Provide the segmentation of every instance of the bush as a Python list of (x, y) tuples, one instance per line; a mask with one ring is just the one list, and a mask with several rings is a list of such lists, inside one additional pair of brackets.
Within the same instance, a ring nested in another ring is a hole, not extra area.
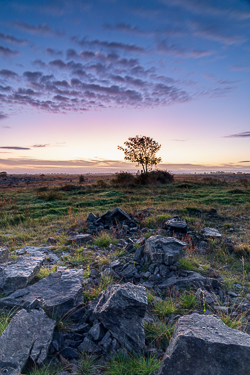
[(80, 175), (79, 178), (79, 182), (80, 184), (86, 181), (85, 180), (85, 179), (83, 175)]
[(100, 179), (101, 180), (97, 180), (96, 185), (97, 187), (102, 189), (107, 187), (108, 185), (104, 180)]
[(136, 183), (136, 179), (135, 177), (132, 173), (124, 172), (119, 172), (121, 173), (116, 173), (114, 178), (111, 181), (112, 184), (116, 185), (134, 185)]
[(174, 180), (174, 174), (173, 176), (170, 172), (162, 170), (155, 170), (146, 173), (138, 174), (136, 177), (137, 183), (141, 185), (154, 184), (163, 184), (172, 183)]
[(80, 188), (76, 185), (70, 184), (68, 184), (63, 186), (59, 189), (61, 190), (64, 191), (72, 191), (77, 190)]

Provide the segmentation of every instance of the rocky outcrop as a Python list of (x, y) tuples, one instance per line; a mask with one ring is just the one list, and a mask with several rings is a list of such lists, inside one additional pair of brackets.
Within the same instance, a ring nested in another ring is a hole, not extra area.
[(9, 262), (0, 264), (0, 293), (12, 293), (18, 289), (26, 287), (31, 281), (38, 273), (40, 269), (45, 258), (44, 256), (37, 257), (27, 256), (21, 256), (14, 260), (10, 260)]
[(46, 359), (49, 346), (52, 340), (54, 330), (56, 323), (55, 321), (47, 317), (43, 310), (32, 310), (29, 314), (26, 310), (22, 309), (14, 316), (9, 324), (0, 337), (0, 369), (4, 368), (9, 370), (1, 373), (11, 374), (19, 374), (29, 359), (33, 361), (36, 365), (40, 366), (44, 361)]
[(82, 245), (87, 243), (88, 242), (93, 241), (93, 237), (89, 234), (78, 234), (80, 235), (75, 235), (71, 236), (68, 238), (68, 242), (71, 244), (72, 243), (79, 245)]
[(219, 237), (220, 239), (221, 235), (217, 229), (213, 228), (206, 227), (202, 230), (202, 234), (206, 237)]
[(130, 283), (127, 283), (122, 285), (117, 284), (109, 287), (99, 295), (99, 296), (94, 302), (93, 312), (106, 329), (108, 329), (121, 345), (131, 352), (137, 352), (144, 349), (145, 343), (145, 336), (144, 323), (143, 319), (145, 315), (147, 304), (146, 289), (140, 286), (136, 286)]
[(180, 256), (183, 249), (187, 244), (184, 242), (177, 239), (173, 237), (166, 237), (158, 235), (154, 236), (151, 236), (146, 242), (145, 248), (145, 252), (148, 254), (149, 260), (153, 263), (165, 264), (165, 265), (169, 266), (173, 264), (177, 261)]
[(83, 271), (72, 269), (53, 273), (33, 285), (23, 289), (18, 290), (7, 297), (0, 299), (0, 307), (15, 308), (20, 308), (22, 307), (28, 310), (40, 305), (50, 316), (62, 317), (70, 311), (73, 312), (76, 307), (83, 303), (82, 288), (82, 283)]
[(159, 375), (167, 375), (171, 374), (180, 375), (223, 375), (250, 374), (250, 336), (242, 332), (230, 328), (223, 323), (218, 317), (214, 316), (200, 315), (195, 313), (181, 317), (177, 322), (174, 333), (164, 357), (160, 368)]

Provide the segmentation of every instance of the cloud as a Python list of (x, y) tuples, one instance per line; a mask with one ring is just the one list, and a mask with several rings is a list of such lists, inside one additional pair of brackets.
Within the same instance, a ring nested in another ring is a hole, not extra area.
[(26, 39), (19, 39), (11, 35), (6, 35), (2, 33), (0, 33), (0, 40), (5, 42), (9, 42), (17, 45), (23, 46), (27, 44), (28, 42), (28, 40)]
[(0, 55), (2, 55), (4, 57), (12, 57), (18, 55), (19, 53), (18, 51), (14, 51), (8, 48), (1, 46), (0, 47)]
[[(2, 128), (7, 129), (11, 129), (11, 127), (9, 126), (2, 126)], [(1, 115), (0, 114), (0, 116), (1, 116)]]
[(48, 48), (44, 51), (48, 54), (51, 55), (60, 56), (62, 55), (62, 51), (57, 50), (50, 48)]
[(116, 50), (121, 50), (125, 52), (130, 52), (145, 53), (145, 49), (143, 47), (132, 44), (127, 44), (119, 42), (112, 42), (96, 40), (87, 40), (87, 38), (82, 38), (80, 41), (76, 36), (72, 36), (74, 37), (71, 37), (71, 40), (75, 42), (79, 45), (83, 47), (87, 46), (88, 47), (101, 47), (112, 50), (118, 49)]
[(37, 26), (31, 25), (24, 22), (23, 23), (16, 21), (13, 26), (23, 31), (25, 31), (31, 34), (36, 34), (46, 36), (54, 35), (56, 36), (60, 36), (64, 35), (60, 32), (58, 31), (53, 31), (49, 25), (45, 23), (41, 24)]
[(36, 81), (44, 75), (42, 73), (38, 71), (34, 72), (27, 71), (23, 73), (23, 76), (29, 81)]
[(6, 78), (12, 78), (17, 77), (17, 74), (14, 72), (6, 69), (2, 69), (0, 72), (0, 75)]
[(20, 150), (30, 150), (30, 148), (23, 147), (11, 146), (0, 146), (0, 149), (5, 149)]
[(215, 52), (211, 50), (204, 50), (194, 49), (190, 50), (186, 48), (182, 48), (174, 44), (169, 44), (167, 40), (163, 40), (159, 42), (158, 41), (157, 50), (158, 52), (176, 56), (176, 57), (193, 58), (199, 58), (206, 57), (211, 55)]
[(231, 65), (231, 70), (236, 71), (245, 71), (250, 72), (250, 65), (246, 66), (242, 65), (233, 65), (232, 67)]
[(239, 163), (250, 163), (250, 161), (239, 161)]
[(9, 117), (5, 114), (1, 112), (0, 113), (0, 120), (4, 120), (5, 119)]
[(243, 138), (250, 137), (250, 131), (245, 131), (247, 132), (243, 132), (230, 135), (222, 137), (225, 138)]
[(31, 147), (36, 148), (44, 148), (50, 146), (50, 144), (39, 144), (35, 145), (31, 146)]
[(4, 86), (0, 85), (0, 90), (6, 92), (7, 92), (11, 91), (11, 87), (9, 86)]

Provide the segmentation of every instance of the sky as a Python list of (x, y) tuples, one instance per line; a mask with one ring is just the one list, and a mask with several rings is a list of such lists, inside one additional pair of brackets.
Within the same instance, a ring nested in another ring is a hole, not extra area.
[(170, 170), (175, 173), (221, 171), (250, 172), (250, 0), (35, 0), (0, 0), (0, 170), (10, 173), (93, 173), (98, 172), (137, 171), (138, 167), (124, 160), (124, 153), (116, 147), (122, 146), (129, 137), (144, 135), (152, 138), (162, 146), (157, 155), (163, 159), (158, 168)]

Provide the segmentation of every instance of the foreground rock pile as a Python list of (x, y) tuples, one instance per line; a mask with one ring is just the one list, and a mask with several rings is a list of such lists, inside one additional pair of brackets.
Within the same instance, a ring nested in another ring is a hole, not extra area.
[[(19, 375), (29, 363), (38, 366), (50, 362), (67, 364), (64, 375), (76, 372), (78, 362), (82, 353), (94, 355), (106, 362), (118, 354), (130, 355), (156, 356), (163, 360), (158, 375), (232, 375), (241, 374), (250, 375), (250, 336), (245, 333), (229, 328), (216, 316), (211, 314), (203, 305), (214, 307), (214, 311), (235, 313), (232, 306), (237, 304), (237, 311), (250, 311), (250, 300), (240, 301), (236, 293), (221, 289), (222, 278), (212, 272), (206, 277), (197, 272), (182, 269), (180, 261), (188, 244), (183, 235), (188, 234), (199, 242), (206, 242), (206, 236), (210, 236), (214, 228), (205, 228), (203, 236), (190, 232), (186, 222), (178, 217), (173, 217), (164, 223), (161, 234), (152, 233), (147, 240), (138, 231), (138, 224), (134, 218), (119, 208), (98, 217), (91, 213), (87, 220), (89, 233), (78, 233), (70, 231), (67, 246), (85, 246), (83, 250), (87, 252), (88, 246), (96, 253), (96, 259), (91, 264), (88, 277), (83, 279), (83, 274), (88, 270), (81, 265), (74, 269), (70, 263), (66, 267), (58, 265), (61, 256), (54, 253), (52, 246), (44, 245), (37, 247), (27, 246), (14, 252), (16, 259), (8, 258), (9, 253), (7, 248), (0, 249), (0, 314), (7, 311), (11, 316), (11, 321), (0, 337), (0, 372), (7, 368), (9, 375)], [(147, 338), (145, 325), (161, 323), (159, 319), (153, 312), (147, 296), (148, 292), (153, 292), (155, 297), (154, 303), (163, 304), (178, 295), (185, 294), (187, 289), (194, 291), (197, 302), (200, 307), (190, 314), (182, 316), (171, 314), (167, 320), (170, 325), (176, 323), (175, 330), (165, 354), (157, 344), (153, 345)], [(119, 231), (119, 242), (105, 250), (93, 245), (93, 237), (97, 232), (110, 229)], [(116, 283), (108, 286), (92, 299), (84, 301), (84, 295), (100, 287), (105, 276)], [(123, 250), (123, 255), (107, 264), (98, 267), (98, 257), (113, 253), (117, 249)], [(38, 281), (35, 278), (42, 266), (51, 266), (57, 264), (57, 271)], [(60, 330), (61, 325), (66, 321), (71, 322), (66, 330)]]

